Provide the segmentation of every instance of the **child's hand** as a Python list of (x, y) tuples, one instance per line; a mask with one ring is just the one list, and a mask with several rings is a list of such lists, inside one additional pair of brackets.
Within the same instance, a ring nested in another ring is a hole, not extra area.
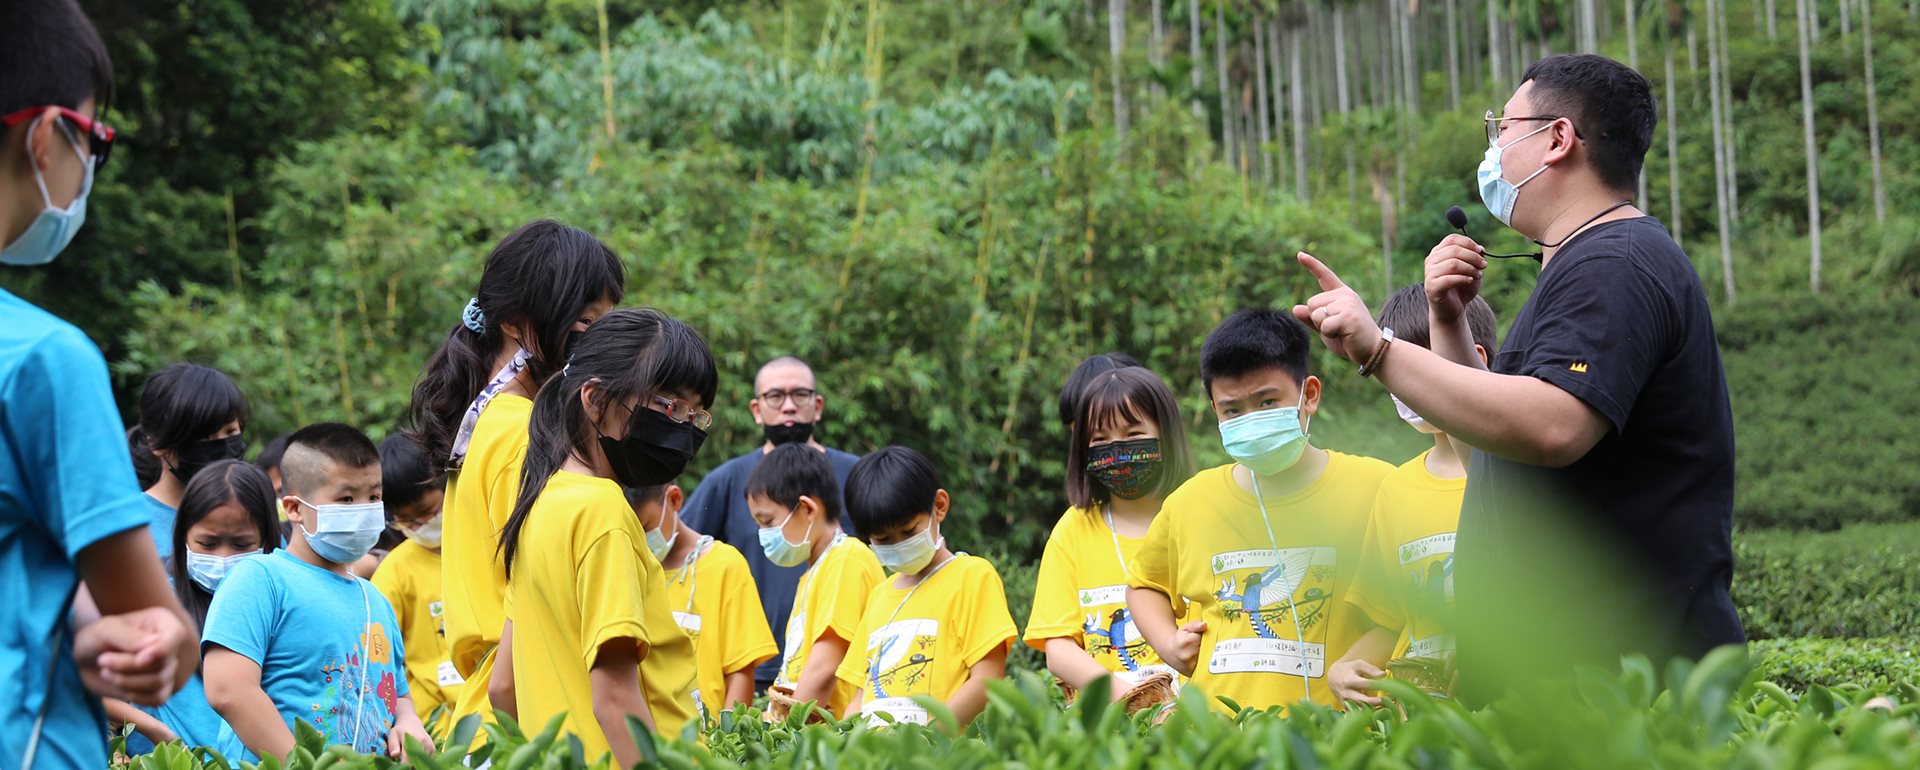
[(1362, 659), (1342, 659), (1333, 665), (1328, 676), (1328, 682), (1337, 700), (1341, 702), (1350, 701), (1378, 707), (1382, 702), (1380, 697), (1366, 694), (1374, 691), (1372, 680), (1385, 676), (1386, 672)]
[(405, 739), (412, 736), (428, 753), (435, 753), (436, 747), (433, 740), (417, 717), (410, 713), (398, 720), (389, 734), (387, 750), (390, 758), (405, 761)]
[(180, 663), (177, 652), (190, 632), (177, 615), (165, 608), (153, 607), (132, 612), (104, 617), (80, 629), (75, 636), (73, 653), (76, 665), (87, 688), (96, 694), (148, 706), (158, 706), (166, 702), (175, 690), (174, 682)]
[(1206, 621), (1194, 621), (1181, 626), (1176, 632), (1172, 653), (1174, 659), (1166, 661), (1183, 675), (1190, 677), (1194, 675), (1201, 646), (1202, 635), (1207, 631)]

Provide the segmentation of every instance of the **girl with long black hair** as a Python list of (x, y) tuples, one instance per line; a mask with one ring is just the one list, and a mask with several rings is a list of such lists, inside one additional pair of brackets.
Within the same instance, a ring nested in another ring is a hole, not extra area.
[(199, 471), (219, 461), (242, 458), (247, 447), (242, 435), (247, 417), (247, 402), (238, 387), (224, 374), (210, 367), (189, 363), (175, 363), (149, 376), (141, 392), (139, 422), (128, 439), (136, 456), (144, 454), (156, 459), (160, 467), (155, 480), (145, 491), (153, 517), (149, 528), (163, 562), (174, 553), (176, 509), (181, 505), (186, 486)]

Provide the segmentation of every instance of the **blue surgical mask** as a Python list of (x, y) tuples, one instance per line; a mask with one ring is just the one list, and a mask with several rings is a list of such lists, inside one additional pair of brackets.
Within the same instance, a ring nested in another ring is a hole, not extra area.
[[(670, 515), (663, 515), (660, 526), (645, 532), (645, 539), (650, 552), (654, 555), (657, 561), (663, 562), (671, 551), (679, 533), (677, 519)], [(670, 538), (662, 534), (668, 527), (669, 523), (673, 524), (673, 534)]]
[(807, 529), (799, 542), (788, 542), (784, 536), (784, 527), (797, 512), (797, 508), (778, 524), (770, 527), (760, 527), (758, 533), (760, 543), (768, 559), (777, 566), (786, 567), (797, 566), (807, 561), (812, 552), (810, 539), (813, 520), (809, 518)]
[(1252, 412), (1221, 422), (1219, 427), (1225, 451), (1239, 463), (1259, 475), (1272, 475), (1292, 467), (1303, 454), (1307, 444), (1306, 420), (1297, 406)]
[(1501, 160), (1504, 149), (1552, 127), (1550, 122), (1545, 125), (1514, 140), (1506, 145), (1491, 142), (1477, 171), (1478, 188), (1483, 202), (1490, 213), (1503, 224), (1511, 227), (1511, 217), (1517, 200), (1519, 189), (1549, 168), (1550, 164), (1544, 165), (1517, 184), (1507, 182), (1504, 178)]
[[(23, 266), (43, 265), (53, 260), (71, 241), (84, 223), (86, 210), (86, 202), (92, 186), (94, 167), (90, 158), (75, 145), (74, 150), (85, 168), (83, 185), (76, 198), (64, 210), (54, 206), (43, 175), (36, 164), (34, 173), (45, 207), (22, 234), (12, 242), (0, 247), (0, 264)], [(35, 120), (27, 132), (28, 154), (31, 155), (31, 143), (34, 130), (45, 117)]]
[(342, 504), (314, 505), (300, 498), (294, 498), (316, 511), (312, 518), (316, 529), (309, 531), (305, 522), (301, 523), (301, 530), (315, 553), (327, 561), (342, 564), (351, 564), (367, 554), (377, 542), (386, 525), (384, 503), (377, 501), (359, 504)]
[(928, 528), (895, 544), (870, 546), (877, 560), (884, 567), (898, 574), (907, 575), (917, 574), (929, 565), (944, 541), (937, 536), (937, 523), (930, 522)]
[(262, 550), (257, 549), (226, 557), (222, 557), (190, 551), (187, 552), (187, 572), (193, 581), (208, 592), (215, 592), (227, 573), (241, 560), (261, 554)]

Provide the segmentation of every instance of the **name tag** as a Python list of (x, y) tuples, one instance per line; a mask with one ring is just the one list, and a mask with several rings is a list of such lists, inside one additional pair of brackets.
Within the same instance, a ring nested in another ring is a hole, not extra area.
[(689, 636), (697, 636), (702, 629), (702, 619), (700, 615), (675, 611), (672, 614), (678, 626)]
[(905, 697), (880, 698), (862, 706), (862, 713), (867, 719), (870, 725), (878, 726), (885, 725), (886, 721), (879, 716), (882, 714), (890, 715), (895, 723), (926, 725), (930, 723), (930, 713), (912, 699)]
[(1106, 606), (1118, 604), (1122, 605), (1126, 603), (1127, 585), (1113, 585), (1091, 588), (1083, 588), (1079, 593), (1080, 607), (1085, 608)]
[(451, 661), (442, 661), (437, 668), (437, 684), (443, 687), (464, 685), (465, 681)]

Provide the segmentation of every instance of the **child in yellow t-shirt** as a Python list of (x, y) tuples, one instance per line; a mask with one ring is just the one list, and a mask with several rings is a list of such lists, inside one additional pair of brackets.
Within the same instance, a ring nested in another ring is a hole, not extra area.
[(666, 572), (667, 594), (675, 621), (694, 643), (697, 673), (695, 695), (703, 720), (716, 718), (719, 712), (753, 700), (754, 668), (778, 653), (745, 558), (732, 546), (696, 532), (679, 517), (686, 496), (678, 484), (667, 484), (626, 490), (627, 497), (643, 526), (648, 548)]
[(929, 723), (929, 714), (910, 697), (924, 694), (943, 701), (963, 729), (986, 707), (986, 681), (1004, 677), (1006, 655), (1019, 634), (1007, 607), (1003, 584), (992, 564), (981, 558), (950, 551), (938, 532), (949, 511), (949, 495), (940, 485), (933, 463), (911, 449), (891, 445), (862, 458), (849, 473), (845, 498), (851, 521), (871, 542), (875, 557), (896, 576), (875, 586), (854, 638), (856, 647), (836, 671), (839, 678), (862, 688), (844, 713), (862, 713), (874, 720), (885, 714), (896, 722)]
[(451, 661), (445, 637), (442, 594), (441, 523), (445, 476), (436, 463), (431, 463), (412, 434), (394, 432), (381, 443), (379, 450), (383, 481), (383, 500), (394, 527), (406, 534), (407, 539), (389, 553), (370, 580), (393, 605), (405, 645), (406, 673), (416, 714), (440, 740), (451, 732), (452, 720), (444, 718), (434, 723), (430, 718), (442, 704), (449, 704), (464, 681)]
[(541, 724), (565, 712), (564, 730), (578, 736), (590, 764), (610, 751), (619, 766), (632, 766), (642, 759), (626, 728), (629, 716), (657, 732), (673, 735), (696, 717), (694, 644), (674, 620), (663, 569), (646, 546), (646, 537), (621, 488), (665, 484), (679, 474), (703, 442), (712, 416), (702, 409), (716, 390), (716, 371), (708, 347), (691, 328), (656, 311), (643, 309), (608, 312), (577, 338), (567, 368), (543, 386), (535, 402), (521, 489), (501, 537), (508, 584), (504, 603), (507, 616), (489, 684), (490, 702), (528, 724)]
[[(1370, 681), (1385, 676), (1388, 659), (1402, 657), (1435, 659), (1443, 663), (1453, 655), (1453, 639), (1446, 629), (1445, 616), (1451, 605), (1454, 540), (1466, 484), (1467, 446), (1436, 429), (1394, 397), (1393, 402), (1403, 420), (1419, 432), (1433, 436), (1434, 447), (1399, 467), (1383, 481), (1371, 512), (1361, 570), (1347, 600), (1360, 611), (1365, 632), (1332, 667), (1328, 683), (1338, 698), (1378, 706)], [(1429, 347), (1428, 305), (1422, 284), (1413, 284), (1394, 293), (1383, 306), (1377, 322), (1394, 330), (1398, 343)], [(1496, 343), (1496, 319), (1488, 304), (1477, 296), (1465, 310), (1475, 349), (1485, 362)]]
[[(808, 566), (798, 585), (785, 633), (785, 654), (774, 686), (792, 690), (791, 697), (798, 702), (815, 702), (829, 712), (840, 714), (858, 691), (854, 684), (838, 681), (835, 673), (846, 657), (873, 588), (883, 577), (880, 565), (866, 544), (847, 536), (840, 528), (839, 490), (831, 463), (823, 453), (803, 443), (776, 447), (759, 462), (748, 476), (744, 491), (750, 513), (760, 528), (760, 541), (767, 558), (778, 567)], [(788, 539), (789, 533), (799, 533), (798, 541)]]
[(1142, 634), (1161, 657), (1209, 696), (1224, 697), (1250, 709), (1283, 706), (1302, 700), (1334, 703), (1325, 679), (1330, 651), (1346, 650), (1360, 633), (1343, 601), (1358, 565), (1368, 514), (1381, 481), (1392, 468), (1382, 461), (1322, 450), (1308, 442), (1311, 419), (1321, 406), (1321, 382), (1308, 373), (1309, 338), (1306, 329), (1282, 310), (1250, 309), (1234, 313), (1210, 334), (1201, 353), (1201, 372), (1227, 451), (1237, 462), (1199, 473), (1169, 496), (1140, 546), (1130, 579), (1129, 607)]
[(1067, 494), (1072, 505), (1055, 526), (1042, 553), (1025, 643), (1045, 653), (1048, 669), (1066, 685), (1083, 690), (1098, 677), (1114, 674), (1119, 680), (1111, 690), (1116, 700), (1153, 671), (1172, 671), (1137, 632), (1126, 602), (1129, 565), (1166, 496), (1193, 474), (1193, 464), (1177, 403), (1170, 389), (1148, 369), (1134, 366), (1108, 370), (1087, 380), (1083, 392), (1075, 395), (1068, 456)]

